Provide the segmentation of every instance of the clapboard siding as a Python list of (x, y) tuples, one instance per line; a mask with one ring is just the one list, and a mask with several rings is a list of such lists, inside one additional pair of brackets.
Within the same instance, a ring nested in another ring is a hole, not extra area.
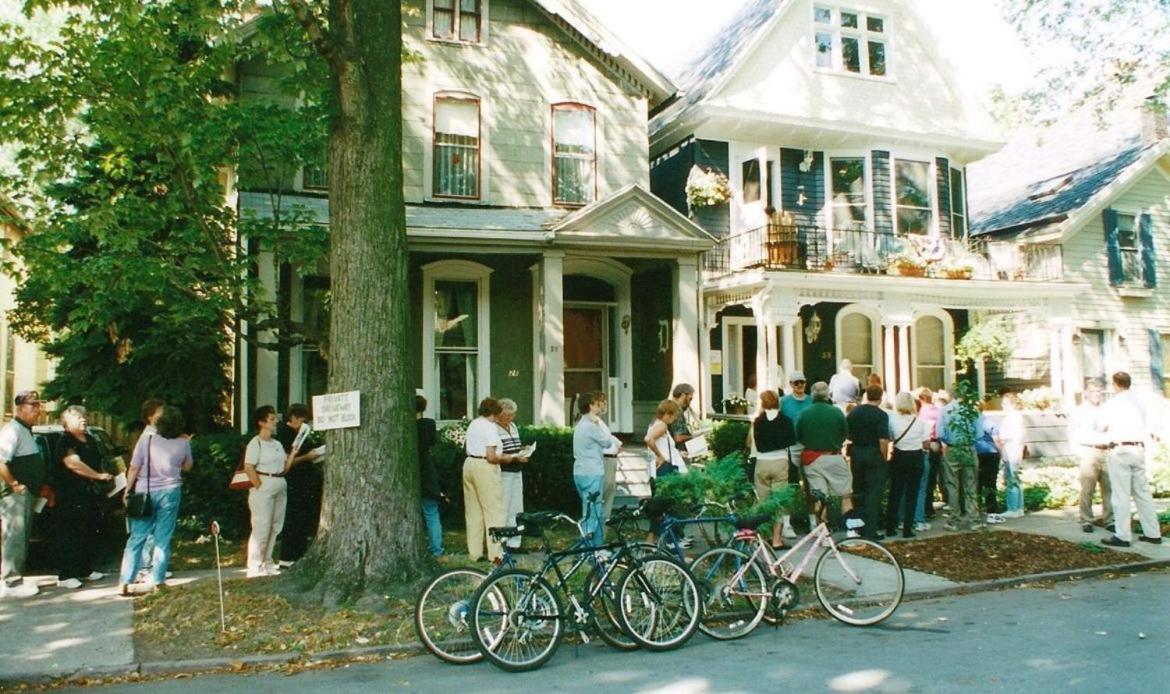
[[(819, 214), (825, 202), (824, 152), (815, 151), (812, 163), (807, 172), (800, 171), (800, 165), (804, 158), (804, 149), (780, 148), (781, 209), (791, 212), (795, 215), (798, 225), (817, 226), (823, 223)], [(805, 197), (801, 205), (802, 192)]]
[(890, 154), (886, 151), (875, 150), (871, 153), (875, 231), (880, 234), (894, 234), (893, 215), (893, 205), (890, 160)]

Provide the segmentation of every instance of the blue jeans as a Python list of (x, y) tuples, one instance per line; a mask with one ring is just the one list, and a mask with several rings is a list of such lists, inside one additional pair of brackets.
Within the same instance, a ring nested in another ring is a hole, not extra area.
[(1022, 487), (1020, 481), (1018, 463), (1013, 464), (1004, 459), (1003, 464), (1003, 469), (1005, 488), (1006, 492), (1005, 497), (1005, 507), (1008, 512), (1022, 511), (1024, 506), (1023, 501)]
[[(604, 521), (603, 516), (604, 508), (603, 491), (604, 475), (573, 475), (575, 485), (582, 502), (582, 511), (583, 527), (594, 546), (604, 545)], [(589, 501), (591, 495), (596, 494), (596, 500)]]
[(149, 536), (153, 535), (154, 547), (152, 558), (153, 565), (147, 582), (151, 585), (159, 585), (163, 584), (171, 553), (171, 541), (175, 527), (180, 506), (182, 491), (181, 485), (166, 490), (151, 490), (150, 495), (152, 514), (149, 518), (129, 518), (130, 534), (123, 555), (120, 572), (120, 584), (133, 583), (141, 564), (141, 554)]
[(439, 512), (438, 499), (423, 496), (421, 500), (424, 519), (428, 537), (429, 551), (435, 558), (443, 553), (442, 540), (442, 529)]
[(918, 524), (926, 522), (925, 509), (928, 482), (930, 475), (931, 463), (930, 456), (928, 453), (924, 455), (923, 471), (921, 479), (915, 507), (914, 522)]

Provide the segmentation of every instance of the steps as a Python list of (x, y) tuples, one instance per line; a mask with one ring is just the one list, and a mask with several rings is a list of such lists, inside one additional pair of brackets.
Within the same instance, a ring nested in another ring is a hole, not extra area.
[(647, 463), (647, 459), (649, 455), (648, 449), (642, 444), (631, 444), (623, 447), (618, 456), (618, 468), (616, 478), (615, 506), (634, 504), (639, 500), (650, 496), (649, 473)]

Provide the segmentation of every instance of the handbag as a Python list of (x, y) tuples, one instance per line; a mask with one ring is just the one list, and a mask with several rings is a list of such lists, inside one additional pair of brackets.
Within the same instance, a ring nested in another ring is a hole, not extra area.
[(248, 490), (252, 488), (253, 484), (250, 477), (246, 474), (245, 467), (246, 453), (247, 447), (241, 457), (240, 463), (230, 479), (228, 487), (231, 490)]
[(150, 461), (151, 437), (148, 441), (147, 448), (146, 470), (147, 490), (145, 493), (132, 492), (126, 496), (126, 516), (130, 518), (150, 518), (154, 512), (149, 493), (150, 487)]

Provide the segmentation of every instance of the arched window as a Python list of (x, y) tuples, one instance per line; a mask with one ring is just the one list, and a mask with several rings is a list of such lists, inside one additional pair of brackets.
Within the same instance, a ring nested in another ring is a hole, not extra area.
[(423, 388), (428, 401), (428, 413), (439, 420), (455, 420), (474, 417), (478, 401), (491, 391), (487, 376), (490, 372), (489, 285), (490, 268), (470, 261), (450, 260), (423, 265)]
[(837, 360), (848, 358), (853, 363), (853, 374), (863, 381), (872, 372), (880, 372), (878, 337), (875, 319), (858, 306), (848, 306), (840, 311), (837, 318)]
[(944, 311), (939, 310), (919, 314), (915, 321), (913, 329), (913, 343), (914, 387), (924, 386), (936, 390), (949, 387), (952, 380), (954, 343), (953, 323), (949, 315)]
[(586, 105), (575, 103), (561, 103), (552, 105), (553, 149), (552, 176), (554, 205), (584, 205), (594, 201), (596, 197), (596, 134), (595, 109)]

